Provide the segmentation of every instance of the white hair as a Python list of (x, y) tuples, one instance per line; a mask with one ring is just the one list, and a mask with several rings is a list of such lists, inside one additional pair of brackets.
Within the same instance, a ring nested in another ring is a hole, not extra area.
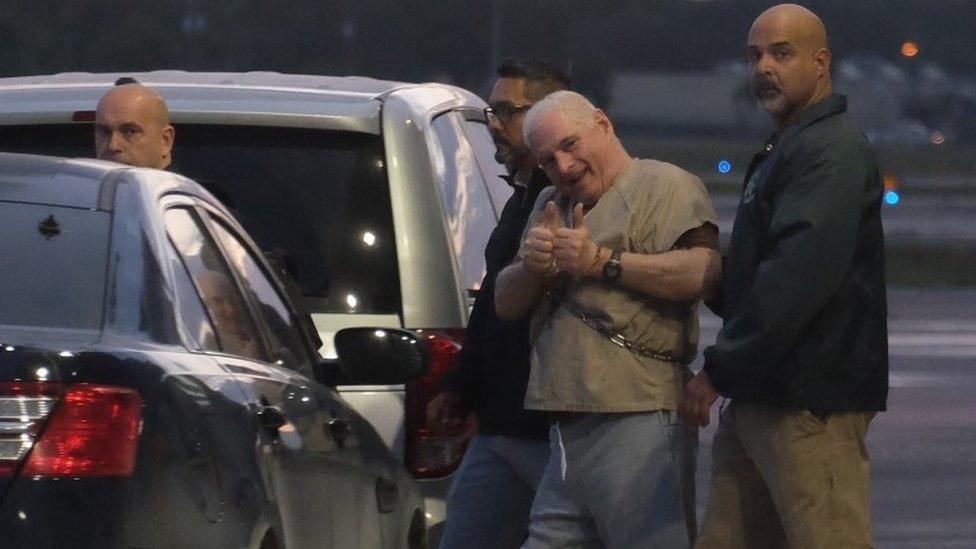
[(525, 142), (531, 146), (529, 136), (535, 129), (541, 119), (551, 111), (558, 110), (565, 120), (588, 127), (595, 123), (594, 114), (597, 109), (587, 98), (577, 92), (566, 90), (560, 90), (552, 93), (533, 105), (526, 114), (523, 124), (523, 135)]

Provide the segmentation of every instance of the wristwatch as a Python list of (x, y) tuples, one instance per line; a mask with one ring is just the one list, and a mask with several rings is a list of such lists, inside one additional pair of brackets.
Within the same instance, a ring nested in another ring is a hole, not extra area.
[(602, 268), (602, 274), (605, 281), (611, 282), (617, 280), (621, 275), (622, 271), (621, 260), (622, 250), (618, 249), (613, 249), (610, 259), (605, 262)]

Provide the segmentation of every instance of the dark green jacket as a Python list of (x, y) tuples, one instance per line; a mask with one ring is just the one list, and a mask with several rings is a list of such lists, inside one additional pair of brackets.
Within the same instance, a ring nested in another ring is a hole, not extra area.
[(724, 322), (715, 345), (704, 350), (705, 370), (717, 391), (738, 401), (775, 406), (824, 410), (885, 410), (887, 396), (888, 366), (883, 236), (880, 214), (883, 186), (876, 159), (864, 135), (853, 126), (846, 112), (846, 97), (834, 94), (807, 109), (798, 121), (770, 140), (749, 167), (733, 230), (718, 307)]

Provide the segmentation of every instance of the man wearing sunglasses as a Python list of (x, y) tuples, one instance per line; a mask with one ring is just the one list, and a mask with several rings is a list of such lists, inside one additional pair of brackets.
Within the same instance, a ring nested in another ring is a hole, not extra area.
[(441, 394), (428, 405), (428, 424), (434, 429), (460, 426), (471, 409), (478, 422), (478, 434), (472, 439), (448, 496), (446, 525), (440, 547), (489, 548), (519, 547), (525, 539), (532, 499), (549, 457), (547, 442), (548, 420), (543, 414), (524, 410), (523, 402), (529, 371), (528, 317), (502, 322), (494, 312), (495, 275), (515, 258), (524, 226), (539, 192), (550, 183), (535, 162), (522, 137), (522, 123), (526, 110), (551, 92), (570, 88), (570, 79), (551, 63), (530, 59), (508, 59), (496, 70), (498, 75), (485, 110), (489, 130), (496, 146), (496, 159), (507, 167), (513, 192), (485, 249), (486, 273), (471, 313), (465, 343), (455, 369), (444, 377)]

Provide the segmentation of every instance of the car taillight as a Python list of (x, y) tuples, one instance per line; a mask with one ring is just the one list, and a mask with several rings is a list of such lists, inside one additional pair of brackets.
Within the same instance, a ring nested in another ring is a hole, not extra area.
[(66, 385), (55, 383), (15, 382), (0, 384), (0, 474), (10, 476), (26, 455), (27, 462), (20, 467), (19, 476), (38, 478), (123, 477), (132, 475), (141, 418), (141, 399), (136, 391), (126, 388), (87, 384)]
[(91, 110), (84, 110), (82, 111), (77, 111), (73, 112), (72, 117), (72, 121), (77, 122), (91, 122), (95, 121), (96, 117), (96, 112)]
[(464, 426), (453, 430), (433, 432), (426, 425), (426, 409), (429, 402), (440, 393), (440, 381), (442, 376), (453, 367), (463, 342), (464, 330), (417, 330), (417, 334), (427, 346), (431, 364), (426, 374), (418, 379), (408, 382), (406, 386), (406, 408), (405, 427), (406, 431), (405, 464), (416, 478), (434, 478), (449, 475), (458, 467), (468, 442), (463, 439)]

